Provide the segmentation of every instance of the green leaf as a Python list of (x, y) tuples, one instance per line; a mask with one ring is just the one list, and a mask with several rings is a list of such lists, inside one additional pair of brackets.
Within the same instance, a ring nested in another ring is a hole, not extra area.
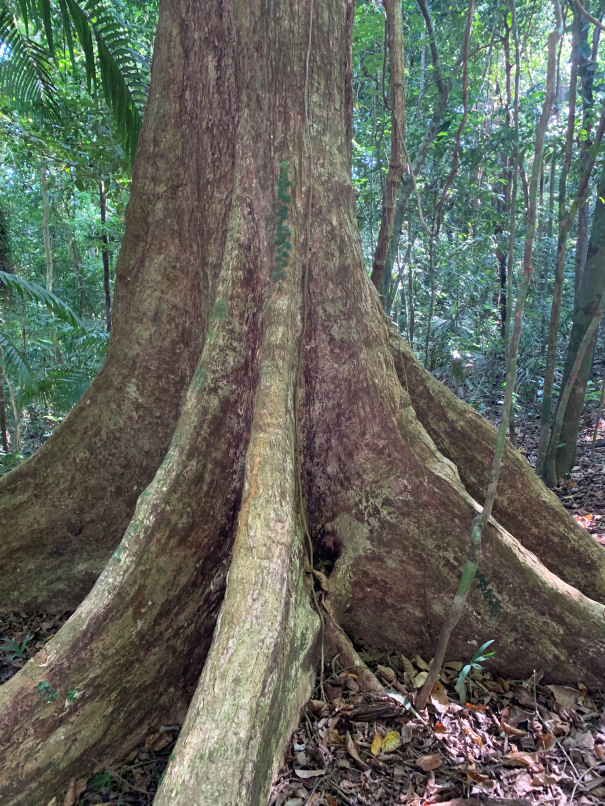
[(4, 57), (0, 62), (0, 100), (3, 95), (6, 101), (27, 112), (33, 109), (44, 109), (51, 118), (59, 120), (59, 107), (55, 98), (57, 89), (52, 76), (51, 59), (50, 54), (41, 45), (19, 29), (14, 13), (14, 9), (7, 0), (0, 0), (0, 41), (4, 44), (8, 58)]
[(71, 307), (58, 297), (41, 286), (9, 272), (0, 271), (0, 286), (5, 286), (12, 292), (17, 294), (23, 299), (28, 299), (44, 306), (59, 319), (67, 322), (77, 329), (83, 328), (83, 323)]
[(7, 374), (16, 376), (21, 386), (33, 392), (38, 391), (38, 384), (37, 379), (26, 357), (16, 346), (10, 339), (6, 333), (0, 331), (0, 350), (2, 357), (1, 359), (4, 370)]

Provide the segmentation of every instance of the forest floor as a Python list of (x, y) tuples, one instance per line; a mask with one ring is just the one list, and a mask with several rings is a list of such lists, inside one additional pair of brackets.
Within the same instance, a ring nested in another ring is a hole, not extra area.
[[(446, 666), (426, 709), (418, 714), (409, 701), (426, 676), (428, 658), (359, 653), (386, 688), (381, 695), (361, 691), (353, 670), (325, 669), (313, 699), (307, 705), (287, 749), (284, 764), (273, 784), (269, 806), (389, 806), (396, 803), (423, 806), (430, 804), (499, 806), (541, 804), (594, 806), (605, 803), (605, 692), (588, 692), (581, 681), (570, 687), (545, 685), (536, 675), (529, 680), (511, 680), (493, 676), (486, 668), (474, 668), (468, 676), (462, 699), (454, 687), (461, 671), (471, 658), (452, 659)], [(106, 802), (115, 806), (145, 806), (152, 803), (160, 779), (178, 737), (179, 726), (162, 726), (124, 759), (72, 781), (64, 801), (51, 801), (52, 806), (81, 806)], [(605, 419), (601, 419), (594, 457), (591, 453), (592, 427), (587, 419), (578, 448), (577, 464), (569, 479), (556, 490), (566, 508), (596, 539), (605, 544)], [(41, 612), (29, 618), (17, 612), (0, 617), (0, 684), (13, 675), (60, 627), (69, 614), (52, 615)], [(530, 463), (534, 463), (539, 431), (536, 417), (517, 424), (517, 444)], [(489, 649), (498, 650), (496, 641)]]

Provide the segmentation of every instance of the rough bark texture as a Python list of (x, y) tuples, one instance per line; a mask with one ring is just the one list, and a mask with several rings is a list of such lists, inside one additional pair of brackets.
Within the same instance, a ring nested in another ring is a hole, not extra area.
[[(190, 806), (262, 804), (297, 709), (309, 693), (322, 630), (304, 571), (309, 541), (315, 557), (332, 561), (327, 608), (355, 644), (430, 654), (465, 558), (468, 530), (489, 471), (495, 431), (423, 370), (389, 325), (364, 269), (349, 174), (352, 0), (260, 3), (235, 0), (206, 4), (203, 14), (188, 0), (162, 2), (150, 99), (136, 171), (154, 182), (135, 181), (119, 275), (109, 362), (91, 394), (50, 441), (39, 465), (29, 462), (21, 471), (21, 484), (82, 434), (82, 423), (121, 401), (139, 351), (153, 377), (141, 379), (133, 411), (147, 418), (144, 433), (120, 432), (121, 447), (103, 458), (137, 455), (171, 383), (174, 428), (164, 424), (165, 451), (154, 477), (141, 493), (126, 532), (91, 591), (65, 626), (27, 666), (0, 689), (0, 801), (13, 805), (46, 804), (75, 775), (111, 760), (139, 740), (153, 724), (179, 719), (192, 704), (156, 802)], [(517, 453), (509, 451), (495, 521), (490, 522), (478, 584), (450, 652), (466, 659), (485, 638), (498, 637), (496, 661), (502, 673), (543, 669), (551, 681), (601, 682), (605, 634), (604, 607), (584, 594), (605, 600), (602, 551), (571, 521)], [(129, 488), (114, 517), (127, 521), (136, 494)], [(86, 557), (91, 530), (72, 548)], [(62, 578), (85, 588), (65, 563)], [(136, 484), (146, 484), (154, 469), (149, 461)], [(275, 256), (287, 241), (291, 251), (285, 264)], [(191, 298), (175, 290), (179, 271)], [(186, 366), (168, 382), (181, 356)], [(18, 586), (11, 603), (28, 598)], [(291, 193), (284, 190), (284, 173), (292, 179)], [(159, 272), (173, 283), (156, 284)], [(142, 225), (150, 244), (139, 241)]]

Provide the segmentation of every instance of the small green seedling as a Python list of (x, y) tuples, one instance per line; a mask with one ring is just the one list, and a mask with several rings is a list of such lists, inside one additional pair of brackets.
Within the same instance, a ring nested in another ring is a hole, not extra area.
[(4, 637), (0, 643), (0, 652), (4, 652), (9, 653), (9, 660), (13, 660), (19, 658), (24, 657), (27, 645), (32, 633), (28, 633), (22, 643), (20, 644), (9, 638)]
[(489, 658), (495, 655), (495, 651), (484, 652), (494, 642), (494, 638), (484, 643), (473, 655), (470, 662), (463, 667), (456, 683), (454, 687), (463, 703), (467, 698), (466, 680), (471, 670), (482, 670), (484, 662)]
[(36, 689), (39, 694), (44, 696), (47, 703), (56, 701), (58, 698), (58, 692), (52, 685), (52, 684), (46, 681), (42, 681), (36, 685)]
[(94, 792), (100, 792), (104, 789), (111, 786), (112, 782), (112, 776), (110, 772), (106, 772), (95, 774), (88, 782), (88, 788)]

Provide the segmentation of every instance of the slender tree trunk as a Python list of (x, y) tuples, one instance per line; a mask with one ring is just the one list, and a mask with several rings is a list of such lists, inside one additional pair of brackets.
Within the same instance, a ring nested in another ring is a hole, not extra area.
[(11, 257), (11, 252), (7, 218), (2, 208), (0, 208), (0, 271), (13, 272)]
[[(586, 56), (589, 48), (588, 33), (589, 26), (588, 20), (582, 15), (579, 21), (580, 35), (580, 45), (578, 73), (581, 87), (582, 109), (582, 134), (579, 145), (581, 152), (579, 160), (580, 168), (580, 173), (584, 173), (590, 162), (591, 158), (590, 151), (593, 146), (594, 100), (593, 90), (594, 80), (594, 65), (598, 60), (598, 52), (601, 30), (596, 26), (593, 34), (591, 59)], [(575, 260), (574, 311), (579, 307), (579, 296), (582, 276), (587, 257), (589, 225), (589, 207), (585, 204), (580, 207), (578, 218)]]
[(3, 452), (8, 454), (9, 448), (6, 418), (5, 382), (5, 377), (4, 368), (2, 360), (2, 350), (0, 347), (0, 435)]
[(46, 275), (45, 286), (47, 290), (52, 292), (53, 288), (53, 261), (50, 238), (50, 229), (49, 225), (50, 219), (50, 204), (48, 191), (47, 172), (46, 164), (42, 164), (40, 171), (40, 180), (42, 197), (43, 219), (43, 237), (46, 265)]
[(424, 364), (429, 370), (433, 370), (433, 361), (430, 355), (430, 349), (432, 320), (434, 312), (435, 295), (436, 291), (435, 282), (435, 262), (434, 258), (435, 240), (431, 237), (429, 240), (429, 263), (428, 267), (429, 283), (429, 307), (427, 315), (424, 349)]
[[(0, 436), (3, 452), (8, 453), (9, 449), (6, 419), (5, 378), (2, 349), (0, 347)], [(12, 266), (10, 244), (6, 217), (1, 207), (0, 210), (0, 271), (12, 272)], [(6, 287), (0, 283), (0, 297), (6, 293)]]
[(391, 275), (385, 271), (386, 258), (394, 236), (394, 224), (397, 205), (397, 194), (405, 167), (404, 149), (405, 145), (405, 83), (403, 25), (400, 0), (383, 0), (386, 13), (386, 20), (390, 75), (391, 133), (391, 146), (389, 168), (387, 173), (381, 221), (372, 270), (372, 281), (383, 298), (383, 303), (387, 309), (389, 291), (392, 281)]
[(559, 337), (559, 323), (562, 300), (567, 238), (572, 221), (567, 214), (567, 181), (571, 165), (574, 130), (576, 117), (576, 103), (579, 47), (578, 14), (574, 18), (574, 32), (572, 46), (566, 139), (563, 163), (559, 180), (558, 203), (558, 233), (553, 292), (546, 350), (546, 364), (544, 372), (540, 425), (540, 432), (535, 471), (546, 478), (546, 460), (550, 435), (555, 367)]
[[(498, 265), (499, 290), (498, 293), (498, 306), (500, 317), (500, 334), (502, 339), (505, 339), (508, 315), (507, 310), (507, 253), (504, 248), (504, 244), (499, 242), (496, 249), (496, 257)], [(501, 239), (501, 232), (497, 234)]]
[(108, 333), (111, 331), (111, 294), (110, 279), (109, 256), (109, 245), (106, 227), (106, 222), (107, 202), (105, 192), (104, 183), (102, 180), (99, 186), (100, 214), (102, 233), (101, 237), (102, 243), (102, 257), (104, 286), (106, 329)]
[[(574, 312), (571, 335), (568, 345), (562, 385), (562, 393), (567, 384), (580, 346), (600, 304), (605, 288), (605, 206), (602, 200), (605, 196), (605, 170), (603, 170), (599, 180), (586, 263), (582, 279), (577, 308)], [(559, 436), (556, 440), (552, 439), (549, 454), (556, 455), (556, 461), (550, 464), (554, 468), (550, 473), (549, 483), (553, 484), (571, 470), (575, 460), (577, 440), (587, 383), (591, 373), (596, 333), (596, 327), (592, 339), (586, 346), (584, 356), (569, 394)]]
[[(410, 261), (408, 265), (408, 288), (407, 299), (408, 307), (407, 311), (408, 319), (408, 338), (410, 346), (413, 348), (414, 340), (415, 323), (414, 272), (413, 261)], [(408, 239), (411, 239), (411, 224), (408, 223)]]
[(78, 316), (82, 318), (84, 307), (84, 294), (82, 278), (82, 259), (76, 235), (75, 226), (75, 209), (76, 201), (73, 195), (65, 207), (67, 216), (72, 222), (72, 229), (69, 244), (69, 250), (73, 266), (74, 275), (78, 305)]
[(426, 0), (418, 0), (418, 4), (423, 15), (428, 36), (433, 68), (433, 74), (438, 93), (438, 100), (433, 109), (430, 121), (426, 127), (422, 140), (406, 173), (402, 180), (398, 193), (397, 205), (393, 221), (391, 241), (385, 259), (382, 277), (377, 272), (373, 272), (372, 281), (378, 291), (385, 286), (392, 273), (393, 264), (396, 256), (398, 240), (403, 224), (408, 202), (414, 188), (414, 179), (422, 169), (432, 143), (438, 133), (449, 98), (452, 85), (451, 80), (443, 78), (441, 64), (430, 10)]
[[(114, 319), (106, 368), (86, 406), (98, 420), (106, 405), (116, 410), (134, 379), (126, 372), (114, 383), (126, 356), (141, 356), (165, 397), (170, 366), (187, 361), (186, 391), (169, 400), (177, 410), (155, 473), (151, 469), (126, 530), (92, 589), (65, 625), (21, 671), (0, 689), (0, 799), (15, 806), (47, 803), (87, 766), (105, 765), (160, 723), (187, 718), (156, 801), (187, 806), (262, 804), (299, 706), (309, 694), (328, 612), (349, 642), (397, 651), (431, 651), (465, 559), (469, 525), (478, 508), (470, 489), (483, 487), (494, 443), (494, 429), (423, 370), (389, 322), (365, 273), (350, 180), (352, 2), (210, 3), (203, 14), (187, 0), (161, 1), (149, 101), (140, 141), (124, 245), (118, 265)], [(486, 635), (500, 635), (497, 658), (501, 673), (545, 672), (552, 681), (600, 684), (605, 643), (603, 549), (568, 516), (515, 450), (506, 447), (502, 483), (492, 519), (487, 526), (480, 579), (452, 643), (452, 655), (467, 656), (469, 644)], [(319, 616), (308, 569), (323, 560), (333, 563)], [(78, 409), (49, 441), (64, 447), (81, 426)], [(159, 401), (152, 387), (135, 386), (141, 417)], [(77, 579), (89, 534), (71, 547), (71, 580)], [(102, 457), (114, 465), (132, 439), (126, 422), (113, 454)], [(198, 345), (188, 353), (175, 347), (174, 332)], [(32, 596), (20, 586), (11, 595), (13, 604)], [(156, 352), (154, 365), (142, 327)], [(48, 506), (53, 491), (40, 490)]]
[(584, 204), (579, 211), (578, 216), (576, 246), (574, 264), (574, 311), (579, 305), (580, 291), (582, 283), (582, 279), (588, 252), (589, 230), (589, 209), (587, 204)]
[(82, 319), (84, 308), (84, 294), (82, 278), (82, 270), (81, 255), (75, 234), (72, 233), (70, 244), (70, 250), (73, 263), (74, 274), (78, 304), (78, 316)]
[(20, 420), (20, 413), (15, 394), (9, 378), (6, 375), (4, 379), (8, 388), (15, 428), (15, 446), (17, 453), (21, 453), (23, 447), (21, 435)]
[[(506, 286), (508, 300), (513, 300), (514, 275), (513, 271), (515, 252), (518, 176), (518, 168), (520, 145), (519, 124), (520, 70), (520, 50), (516, 15), (515, 0), (510, 0), (511, 30), (514, 47), (514, 62), (515, 66), (514, 89), (512, 97), (512, 117), (514, 129), (514, 143), (513, 156), (511, 162), (511, 180), (509, 186), (509, 232), (507, 270)], [(511, 406), (509, 416), (509, 437), (512, 444), (516, 446), (516, 428), (514, 406)], [(504, 333), (505, 344), (508, 345), (510, 340), (510, 316), (507, 315), (505, 335)]]

